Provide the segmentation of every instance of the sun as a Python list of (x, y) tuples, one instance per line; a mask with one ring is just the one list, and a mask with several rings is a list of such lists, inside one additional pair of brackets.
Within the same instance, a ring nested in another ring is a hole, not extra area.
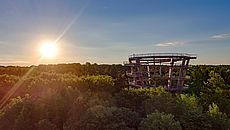
[(40, 50), (41, 56), (45, 58), (54, 58), (57, 54), (57, 44), (53, 42), (45, 42), (41, 45)]

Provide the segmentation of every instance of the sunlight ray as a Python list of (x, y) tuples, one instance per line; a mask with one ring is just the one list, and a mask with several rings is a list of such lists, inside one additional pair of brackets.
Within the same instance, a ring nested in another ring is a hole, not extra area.
[[(31, 74), (35, 67), (36, 66), (32, 66), (26, 73), (26, 74), (22, 76), (16, 84), (6, 93), (0, 101), (0, 108), (3, 108), (4, 106), (8, 101), (19, 88), (23, 83), (26, 78)], [(79, 18), (82, 14), (85, 9), (88, 6), (89, 2), (88, 0), (85, 5), (81, 8), (78, 14), (78, 15), (75, 16), (70, 23), (66, 26), (62, 32), (56, 39), (53, 43), (57, 44), (58, 41), (63, 38), (63, 37), (69, 30), (73, 25)], [(44, 55), (40, 57), (36, 64), (39, 64), (42, 60), (44, 57)]]
[[(32, 66), (26, 73), (27, 74), (24, 74), (14, 86), (6, 93), (0, 101), (0, 108), (4, 108), (3, 107), (11, 97), (18, 89), (23, 83), (26, 78), (31, 74), (35, 67), (36, 66)], [(42, 57), (40, 57), (37, 63), (39, 63), (42, 59)]]
[(70, 30), (73, 25), (79, 18), (81, 16), (88, 5), (89, 3), (89, 1), (87, 1), (85, 5), (81, 8), (79, 12), (70, 22), (64, 29), (56, 39), (54, 42), (55, 43), (56, 43), (63, 38), (63, 37), (69, 30), (69, 28)]

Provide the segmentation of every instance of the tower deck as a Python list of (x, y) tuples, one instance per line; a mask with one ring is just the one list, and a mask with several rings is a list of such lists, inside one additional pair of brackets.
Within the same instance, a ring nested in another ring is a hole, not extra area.
[(167, 90), (172, 91), (180, 91), (185, 88), (184, 83), (189, 78), (186, 74), (187, 69), (189, 66), (189, 61), (192, 59), (197, 59), (196, 55), (184, 53), (149, 53), (145, 54), (134, 54), (129, 56), (129, 60), (128, 62), (124, 62), (125, 65), (130, 67), (130, 72), (129, 70), (126, 74), (128, 78), (129, 85), (139, 87), (151, 87), (164, 86)]

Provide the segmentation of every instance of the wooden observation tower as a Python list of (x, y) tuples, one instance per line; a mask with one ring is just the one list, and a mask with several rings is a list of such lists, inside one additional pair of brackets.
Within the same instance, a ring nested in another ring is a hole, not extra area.
[(192, 59), (196, 59), (196, 55), (189, 54), (183, 53), (148, 53), (146, 54), (134, 54), (129, 56), (129, 61), (124, 63), (125, 66), (129, 66), (130, 70), (126, 73), (128, 80), (129, 85), (139, 87), (155, 87), (162, 86), (166, 88), (167, 90), (172, 91), (180, 91), (184, 89), (185, 88), (184, 83), (190, 77), (186, 76), (186, 72), (189, 66), (189, 61)]

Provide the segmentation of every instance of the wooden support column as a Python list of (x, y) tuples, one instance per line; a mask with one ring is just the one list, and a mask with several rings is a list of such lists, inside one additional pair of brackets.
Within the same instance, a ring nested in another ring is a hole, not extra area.
[(177, 84), (177, 88), (183, 87), (183, 83), (182, 85), (183, 82), (182, 82), (184, 79), (184, 75), (183, 75), (185, 68), (186, 70), (185, 66), (186, 58), (185, 60), (183, 57), (182, 62), (180, 66), (178, 78)]
[(154, 87), (156, 87), (156, 59), (154, 57), (154, 77), (153, 75), (154, 79)]
[(149, 86), (151, 84), (151, 80), (150, 67), (149, 63), (146, 64), (148, 64), (147, 67), (148, 80)]
[(169, 77), (168, 82), (168, 88), (169, 90), (172, 86), (172, 82), (173, 80), (172, 79), (172, 75), (173, 71), (174, 61), (172, 57), (171, 60), (169, 70), (169, 75), (168, 79)]
[(160, 63), (159, 74), (161, 78), (162, 75), (162, 70), (161, 61), (160, 59)]
[(141, 83), (139, 84), (137, 84), (143, 86), (144, 84), (142, 77), (142, 73), (141, 66), (140, 59), (136, 59), (137, 67), (137, 79), (136, 84), (137, 82), (137, 81)]
[(188, 59), (190, 58), (186, 59), (186, 62), (185, 67), (187, 67), (183, 70), (182, 74), (182, 78), (183, 76), (184, 78), (181, 82), (182, 85), (184, 85), (185, 78), (187, 70), (189, 63), (190, 59)]

